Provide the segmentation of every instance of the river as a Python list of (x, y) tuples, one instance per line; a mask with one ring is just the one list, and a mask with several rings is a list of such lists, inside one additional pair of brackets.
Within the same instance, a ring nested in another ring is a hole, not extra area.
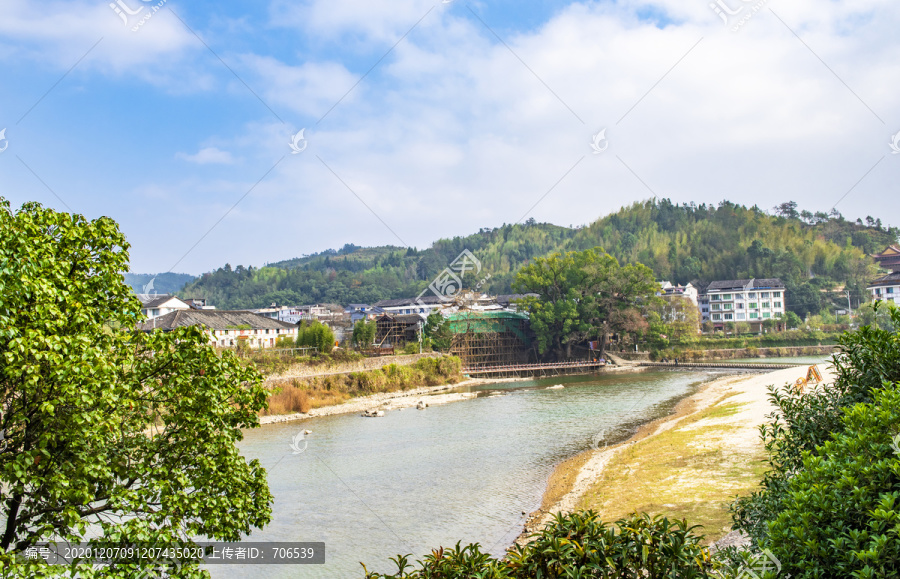
[[(562, 377), (541, 380), (497, 383), (465, 389), (479, 393), (476, 399), (427, 408), (389, 411), (384, 418), (363, 418), (354, 414), (267, 425), (247, 432), (239, 448), (246, 458), (258, 458), (269, 471), (269, 486), (275, 498), (272, 523), (251, 535), (247, 541), (325, 541), (327, 561), (322, 565), (211, 565), (207, 567), (215, 579), (246, 577), (281, 578), (293, 577), (330, 578), (363, 577), (360, 560), (371, 570), (385, 572), (393, 568), (387, 557), (412, 552), (417, 559), (436, 547), (479, 542), (489, 552), (500, 556), (520, 532), (526, 514), (538, 508), (549, 476), (556, 464), (590, 447), (593, 441), (612, 442), (627, 438), (642, 423), (670, 412), (676, 402), (715, 376), (712, 372), (652, 372)], [(295, 446), (304, 451), (295, 454), (290, 443), (303, 428), (313, 432)], [(547, 389), (559, 383), (565, 388)]]

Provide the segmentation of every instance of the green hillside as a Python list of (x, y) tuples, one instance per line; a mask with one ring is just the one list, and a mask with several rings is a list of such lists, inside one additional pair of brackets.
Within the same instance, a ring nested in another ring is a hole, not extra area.
[(600, 246), (624, 263), (641, 262), (653, 269), (658, 278), (680, 283), (751, 277), (779, 277), (789, 286), (788, 308), (802, 315), (827, 307), (846, 305), (845, 291), (849, 291), (854, 305), (865, 298), (865, 283), (877, 273), (868, 255), (896, 242), (900, 231), (870, 219), (867, 223), (846, 221), (840, 214), (798, 212), (795, 204), (785, 203), (772, 214), (725, 201), (717, 205), (672, 204), (669, 200), (639, 202), (598, 220), (586, 227), (573, 229), (530, 220), (525, 223), (485, 229), (471, 235), (439, 240), (426, 250), (388, 246), (364, 248), (351, 245), (258, 268), (229, 265), (201, 276), (182, 291), (185, 296), (205, 297), (220, 308), (262, 307), (274, 302), (281, 304), (374, 302), (380, 299), (415, 296), (464, 249), (470, 249), (484, 265), (480, 276), (492, 275), (482, 289), (497, 293), (508, 293), (516, 271), (532, 258), (553, 252)]

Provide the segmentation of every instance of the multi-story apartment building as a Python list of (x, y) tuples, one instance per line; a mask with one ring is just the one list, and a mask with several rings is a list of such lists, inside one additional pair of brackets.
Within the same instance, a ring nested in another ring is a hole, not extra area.
[(764, 279), (753, 279), (715, 281), (710, 283), (698, 301), (701, 312), (702, 322), (711, 321), (716, 328), (723, 328), (727, 322), (749, 322), (753, 330), (758, 331), (765, 320), (780, 320), (785, 314), (785, 286), (778, 278)]
[(888, 247), (882, 252), (872, 256), (881, 268), (889, 269), (891, 273), (880, 277), (870, 283), (867, 288), (871, 293), (874, 300), (880, 300), (897, 303), (900, 306), (900, 248), (894, 245)]

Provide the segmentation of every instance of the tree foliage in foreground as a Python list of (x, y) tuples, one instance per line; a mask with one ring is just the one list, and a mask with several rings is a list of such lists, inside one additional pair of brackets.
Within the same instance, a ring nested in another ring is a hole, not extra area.
[(597, 248), (578, 252), (570, 252), (536, 259), (518, 272), (514, 286), (517, 291), (539, 294), (523, 298), (520, 303), (529, 314), (531, 327), (536, 335), (538, 350), (542, 354), (552, 350), (559, 357), (571, 358), (573, 345), (588, 340), (600, 340), (600, 356), (605, 349), (608, 334), (615, 332), (632, 332), (647, 328), (639, 307), (658, 289), (652, 270), (640, 264), (621, 266), (615, 258)]
[[(900, 430), (900, 334), (865, 325), (854, 333), (845, 334), (840, 341), (841, 353), (833, 357), (837, 374), (835, 384), (799, 396), (790, 387), (770, 388), (772, 400), (777, 409), (771, 422), (762, 429), (771, 469), (765, 476), (759, 492), (736, 501), (732, 507), (736, 527), (749, 533), (757, 549), (768, 548), (783, 562), (785, 571), (802, 578), (897, 576), (900, 571), (900, 453), (893, 448)], [(889, 314), (895, 324), (900, 325), (900, 311), (891, 306)]]
[(661, 516), (651, 517), (645, 514), (635, 514), (617, 521), (614, 525), (604, 524), (593, 510), (556, 516), (543, 530), (531, 537), (531, 542), (523, 546), (515, 546), (506, 558), (499, 560), (482, 551), (478, 544), (448, 549), (441, 548), (424, 557), (415, 569), (408, 561), (408, 555), (392, 558), (398, 569), (396, 574), (382, 574), (366, 571), (365, 579), (457, 579), (478, 577), (488, 579), (547, 579), (580, 578), (611, 579), (697, 579), (714, 577), (713, 572), (719, 565), (700, 544), (703, 538), (683, 521), (673, 521)]
[[(194, 327), (146, 334), (133, 331), (141, 308), (120, 274), (128, 266), (128, 245), (114, 220), (101, 218), (92, 221), (27, 203), (16, 213), (0, 198), (0, 435), (0, 515), (4, 520), (0, 539), (2, 576), (135, 576), (152, 563), (145, 560), (93, 571), (88, 564), (48, 568), (41, 559), (24, 561), (20, 552), (39, 541), (92, 542), (96, 545), (120, 544), (191, 545), (191, 537), (204, 536), (214, 540), (234, 540), (269, 522), (272, 499), (263, 470), (257, 460), (246, 462), (234, 444), (242, 438), (241, 429), (259, 425), (257, 414), (267, 400), (257, 372), (240, 364), (230, 352), (219, 356), (202, 331)], [(189, 564), (179, 568), (178, 576), (190, 577), (205, 574)]]

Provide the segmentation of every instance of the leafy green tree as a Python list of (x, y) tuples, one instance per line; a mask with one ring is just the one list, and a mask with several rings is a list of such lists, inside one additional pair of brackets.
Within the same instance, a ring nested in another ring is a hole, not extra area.
[(423, 330), (425, 338), (431, 345), (433, 349), (444, 352), (450, 350), (452, 335), (449, 325), (449, 321), (437, 312), (432, 312), (427, 319)]
[(600, 356), (605, 350), (611, 332), (636, 332), (645, 330), (647, 325), (641, 316), (640, 305), (651, 300), (657, 287), (652, 270), (640, 264), (620, 265), (616, 259), (598, 249), (590, 249), (585, 251), (553, 254), (546, 258), (538, 258), (520, 270), (516, 277), (515, 288), (520, 291), (539, 295), (522, 299), (522, 304), (529, 313), (531, 326), (535, 332), (540, 353), (552, 351), (560, 357), (570, 358), (572, 344), (596, 339), (600, 341)]
[(305, 321), (300, 324), (296, 341), (297, 347), (313, 347), (317, 348), (320, 354), (330, 354), (334, 347), (335, 340), (335, 336), (331, 328), (321, 322), (315, 321), (309, 322)]
[[(20, 551), (42, 540), (90, 542), (96, 545), (150, 543), (169, 546), (190, 545), (194, 536), (233, 541), (270, 521), (272, 497), (259, 461), (245, 461), (234, 444), (242, 438), (241, 429), (258, 426), (258, 413), (267, 402), (260, 375), (227, 352), (219, 356), (203, 329), (193, 327), (149, 334), (134, 331), (141, 307), (120, 273), (128, 269), (128, 245), (115, 222), (106, 217), (87, 222), (82, 216), (56, 212), (30, 202), (14, 213), (6, 200), (0, 199), (0, 502), (0, 565), (3, 576), (58, 576), (64, 570), (46, 566), (42, 560), (21, 560)], [(137, 560), (105, 570), (135, 577), (152, 562)], [(89, 566), (72, 564), (67, 572), (89, 578), (94, 572)], [(176, 573), (182, 577), (198, 576), (197, 565), (187, 564)]]
[(801, 327), (804, 321), (795, 313), (791, 311), (785, 312), (784, 320), (785, 324), (788, 329), (796, 329)]
[(362, 348), (369, 348), (373, 345), (377, 328), (374, 321), (362, 320), (358, 320), (354, 326), (352, 336), (352, 341), (354, 346)]

